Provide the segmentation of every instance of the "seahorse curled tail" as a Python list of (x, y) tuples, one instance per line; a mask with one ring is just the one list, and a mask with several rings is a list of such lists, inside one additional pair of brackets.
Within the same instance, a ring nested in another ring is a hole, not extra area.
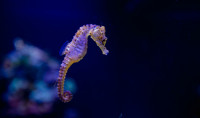
[(58, 95), (59, 97), (64, 103), (69, 102), (71, 101), (72, 97), (72, 93), (69, 91), (64, 91), (64, 87), (65, 77), (67, 72), (69, 68), (73, 63), (69, 58), (65, 57), (61, 65), (59, 73), (58, 81), (57, 86), (58, 84)]

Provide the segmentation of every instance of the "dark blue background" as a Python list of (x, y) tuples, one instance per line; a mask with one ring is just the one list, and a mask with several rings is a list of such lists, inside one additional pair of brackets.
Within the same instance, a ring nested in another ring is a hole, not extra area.
[(1, 0), (1, 16), (0, 55), (2, 60), (5, 55), (13, 49), (13, 38), (20, 37), (26, 41), (45, 50), (61, 61), (64, 57), (60, 57), (58, 53), (61, 46), (66, 40), (70, 41), (79, 27), (85, 24), (94, 24), (106, 26), (108, 40), (106, 46), (110, 52), (108, 56), (104, 56), (93, 41), (89, 37), (89, 42), (88, 53), (84, 59), (70, 68), (68, 76), (73, 78), (77, 81), (78, 91), (71, 102), (67, 104), (60, 103), (55, 107), (57, 108), (53, 113), (45, 117), (62, 117), (63, 113), (63, 108), (70, 107), (76, 108), (80, 113), (81, 118), (118, 118), (122, 112), (124, 118), (196, 118), (200, 117), (200, 89), (199, 91), (200, 82), (200, 2), (193, 0), (117, 0), (113, 1), (103, 0), (67, 0), (63, 1), (41, 0)]

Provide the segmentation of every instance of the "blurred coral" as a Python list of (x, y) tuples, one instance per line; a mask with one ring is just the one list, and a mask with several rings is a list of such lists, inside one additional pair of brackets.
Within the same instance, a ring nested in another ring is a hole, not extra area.
[(59, 66), (58, 61), (49, 56), (46, 52), (34, 46), (27, 44), (20, 38), (16, 38), (14, 41), (15, 50), (8, 54), (5, 58), (2, 65), (1, 70), (1, 79), (5, 79), (8, 81), (8, 85), (7, 90), (4, 94), (3, 100), (9, 105), (5, 110), (7, 115), (16, 115), (20, 116), (35, 115), (47, 113), (52, 110), (53, 104), (56, 99), (56, 87), (51, 83), (56, 83), (57, 73)]

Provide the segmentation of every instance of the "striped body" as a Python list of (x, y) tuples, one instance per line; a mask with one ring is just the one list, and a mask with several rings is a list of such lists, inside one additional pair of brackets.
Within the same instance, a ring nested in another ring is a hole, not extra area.
[(65, 56), (64, 60), (63, 60), (59, 71), (58, 84), (57, 82), (58, 88), (58, 95), (60, 99), (64, 102), (68, 102), (71, 101), (72, 97), (72, 95), (70, 91), (65, 91), (64, 93), (64, 83), (66, 74), (69, 68), (72, 64), (80, 61), (85, 56), (87, 52), (88, 42), (88, 36), (92, 36), (91, 37), (96, 43), (100, 48), (102, 50), (103, 54), (107, 55), (108, 54), (108, 50), (105, 47), (105, 43), (107, 39), (105, 36), (105, 29), (102, 25), (102, 27), (95, 25), (87, 25), (80, 27), (80, 28), (77, 32), (73, 38), (73, 40), (68, 44), (63, 52), (63, 53)]

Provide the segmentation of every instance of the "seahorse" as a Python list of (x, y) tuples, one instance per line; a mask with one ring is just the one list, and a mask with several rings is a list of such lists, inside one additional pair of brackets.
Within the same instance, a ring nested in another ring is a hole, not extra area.
[(72, 98), (72, 93), (69, 91), (64, 91), (64, 83), (66, 74), (70, 66), (74, 63), (76, 63), (83, 59), (84, 56), (86, 55), (88, 46), (88, 36), (90, 36), (92, 40), (96, 42), (97, 45), (101, 50), (104, 55), (106, 55), (110, 52), (106, 49), (105, 45), (107, 40), (107, 38), (105, 35), (105, 28), (104, 26), (100, 26), (91, 24), (89, 25), (83, 25), (76, 33), (71, 42), (67, 44), (61, 53), (63, 55), (65, 55), (64, 59), (62, 62), (61, 67), (60, 65), (59, 76), (57, 82), (58, 95), (61, 101), (65, 102), (63, 103), (70, 102)]

